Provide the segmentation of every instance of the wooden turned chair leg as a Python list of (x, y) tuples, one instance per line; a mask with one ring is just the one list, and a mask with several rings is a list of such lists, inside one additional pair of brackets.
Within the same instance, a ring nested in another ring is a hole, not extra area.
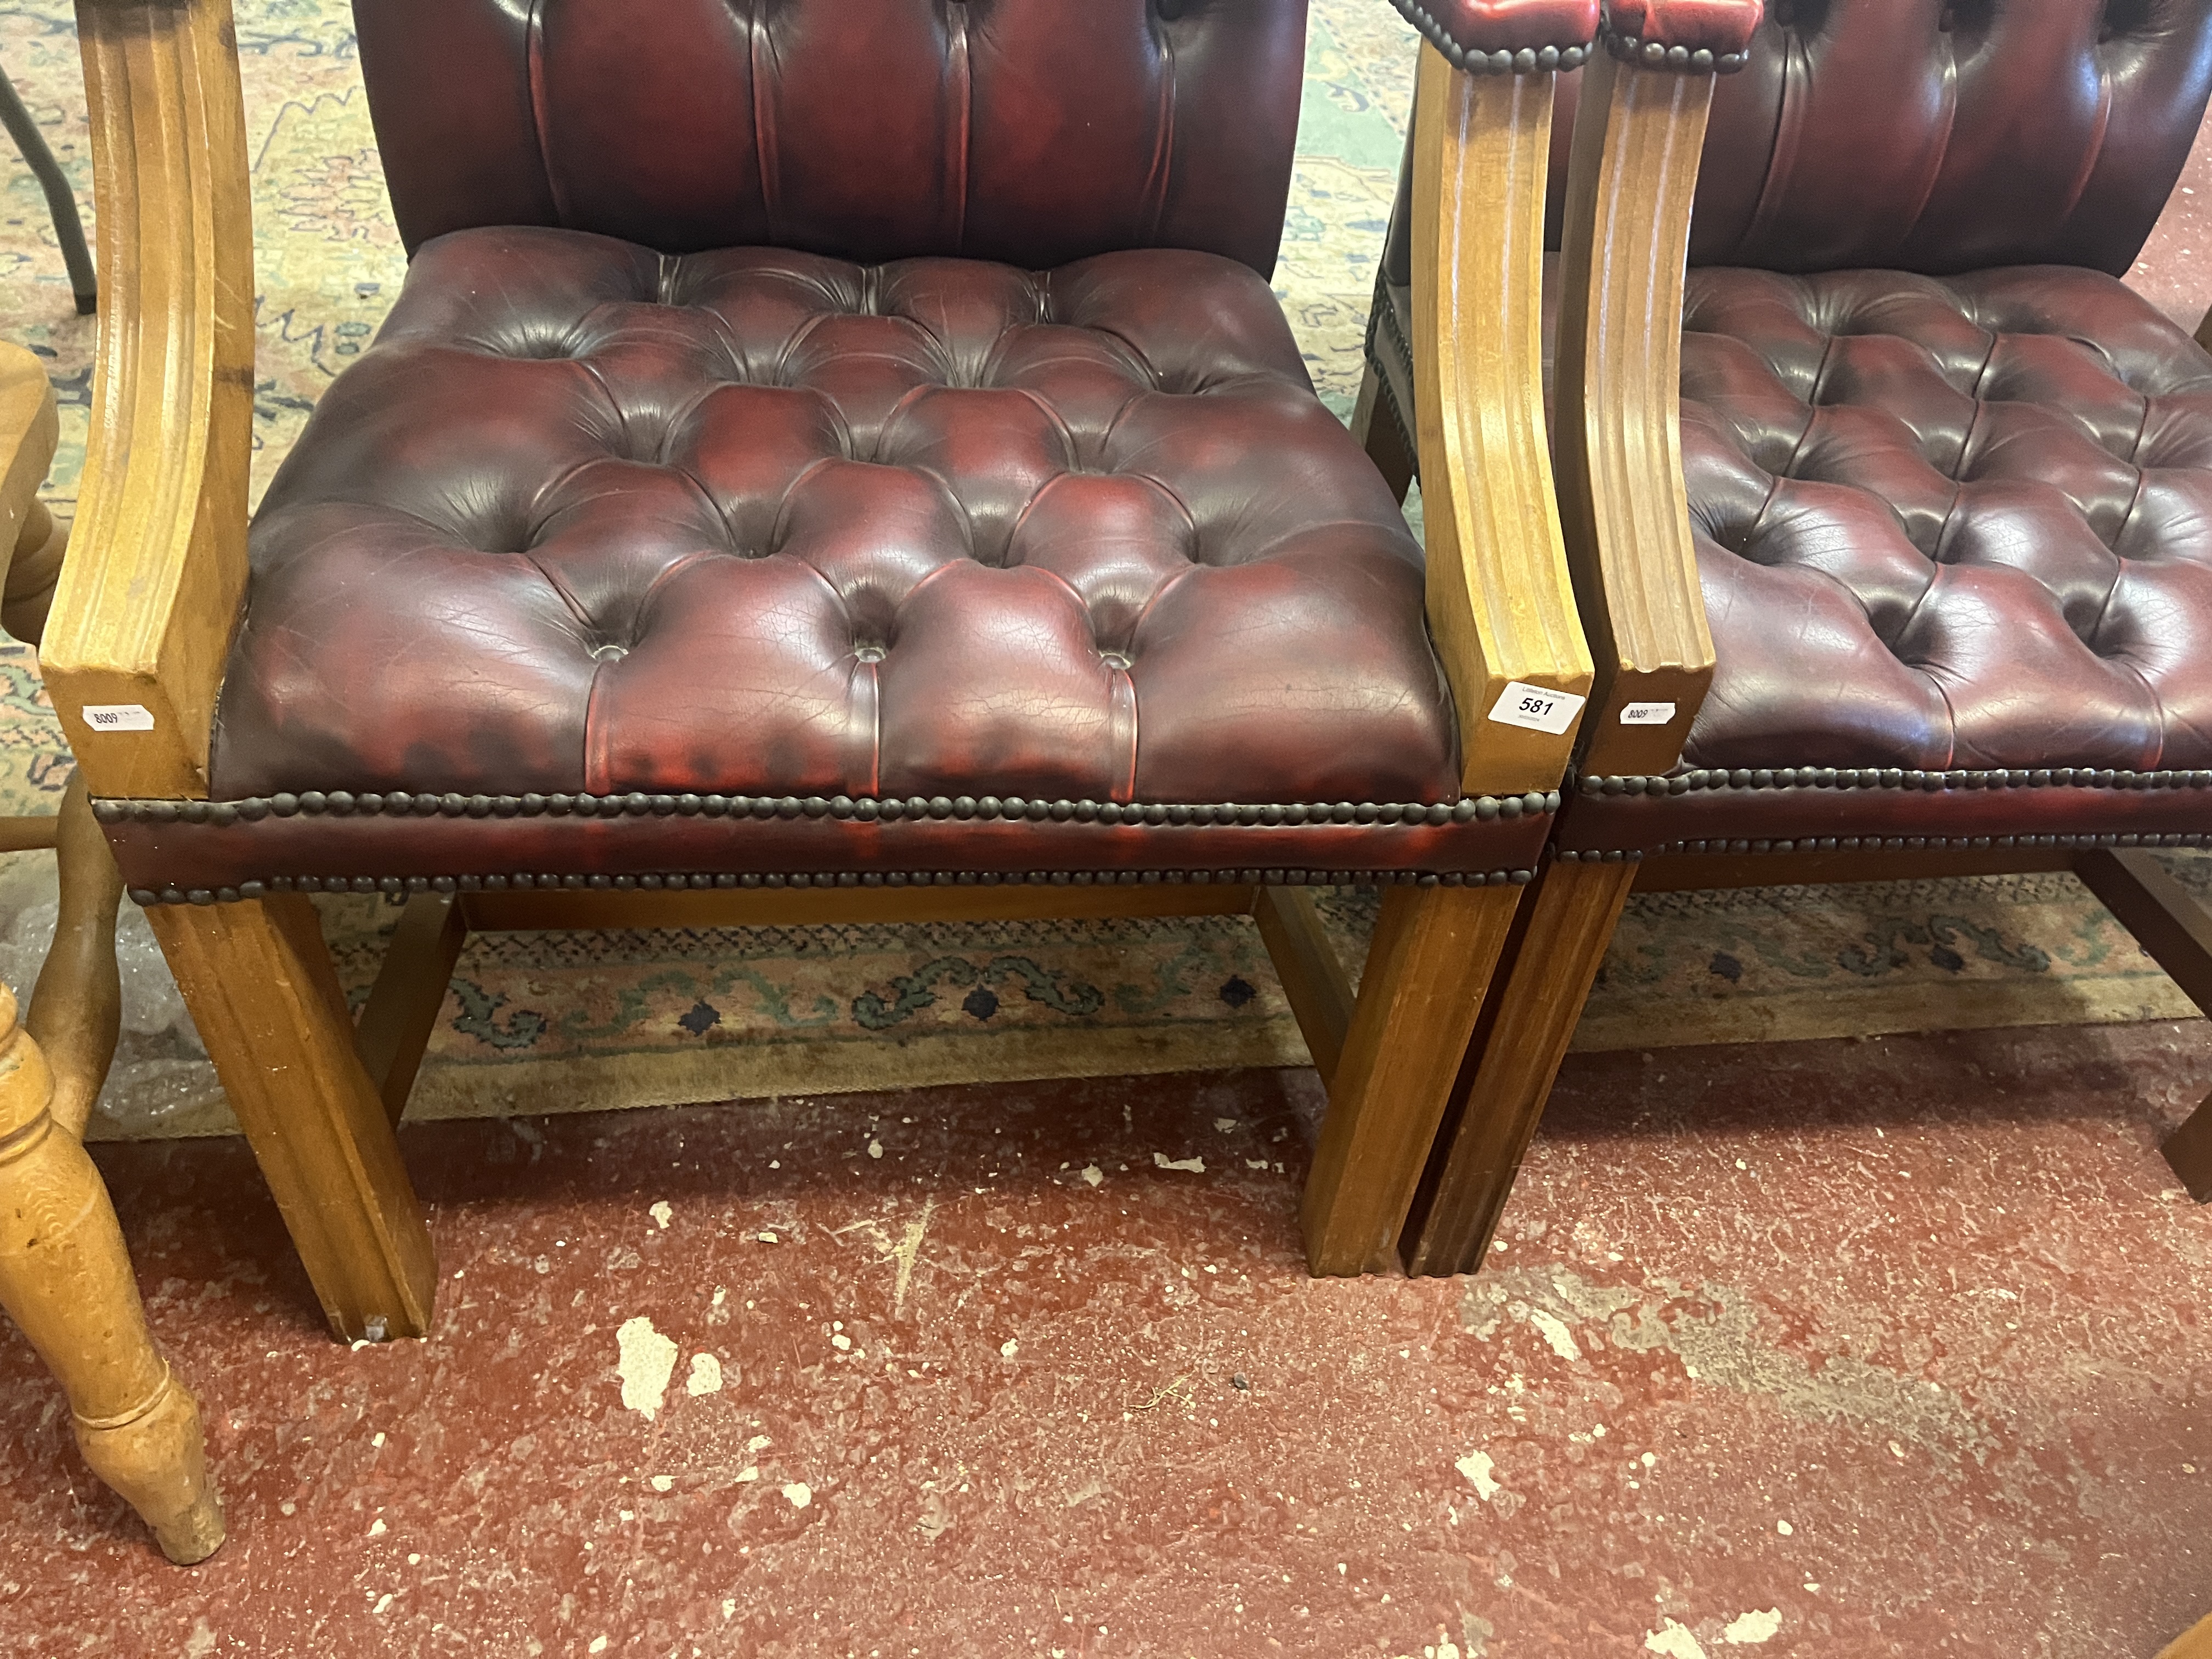
[(52, 1080), (35, 1041), (17, 1025), (13, 993), (0, 986), (0, 1299), (68, 1394), (78, 1447), (94, 1472), (141, 1514), (170, 1560), (188, 1565), (211, 1555), (225, 1538), (222, 1510), (208, 1475), (198, 1404), (152, 1345), (118, 1224), (100, 1177), (81, 1144), (57, 1123), (49, 1108)]
[(13, 638), (34, 646), (40, 643), (68, 548), (69, 530), (56, 525), (45, 504), (34, 501), (29, 505), (7, 569), (4, 591), (0, 591), (0, 623)]
[(353, 1026), (311, 902), (299, 895), (213, 905), (156, 905), (147, 914), (335, 1332), (343, 1339), (374, 1340), (428, 1334), (437, 1271), (428, 1234), (398, 1151), (392, 1125), (357, 1053)]
[(1392, 888), (1384, 899), (1351, 1023), (1330, 1087), (1329, 1103), (1304, 1195), (1302, 1213), (1310, 1269), (1316, 1275), (1350, 1275), (1388, 1267), (1522, 893), (1517, 886)]
[(1495, 990), (1407, 1222), (1402, 1247), (1407, 1272), (1439, 1276), (1478, 1271), (1486, 1258), (1491, 1241), (1636, 877), (1636, 864), (1553, 863), (1541, 874), (1500, 987)]
[(1416, 460), (1399, 422), (1383, 399), (1380, 377), (1371, 363), (1366, 366), (1350, 428), (1383, 476), (1396, 499), (1403, 501), (1417, 471)]
[(58, 817), (57, 861), (60, 884), (59, 911), (54, 939), (24, 1015), (23, 1026), (44, 1053), (54, 1079), (53, 1116), (68, 1133), (80, 1139), (112, 1065), (120, 1030), (120, 985), (114, 940), (124, 884), (104, 834), (93, 814), (82, 773), (67, 785)]

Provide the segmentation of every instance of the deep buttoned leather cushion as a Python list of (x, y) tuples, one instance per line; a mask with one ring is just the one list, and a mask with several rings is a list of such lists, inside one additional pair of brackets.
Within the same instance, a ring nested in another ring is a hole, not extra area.
[(1148, 246), (1195, 247), (1270, 269), (1282, 230), (1302, 84), (1306, 0), (354, 0), (362, 69), (396, 220), (409, 248), (454, 229), (542, 224), (610, 234), (672, 252), (769, 243), (868, 262), (934, 253), (1051, 266), (1105, 251)]
[(1797, 277), (1727, 268), (1692, 271), (1685, 300), (1682, 431), (1690, 507), (1718, 666), (1684, 752), (1686, 781), (1577, 799), (1563, 827), (1567, 846), (1612, 846), (1837, 836), (2196, 834), (2212, 828), (2212, 356), (2121, 283), (2095, 271), (2031, 266), (1942, 280), (1879, 270)]
[[(143, 886), (224, 887), (276, 874), (1152, 868), (1486, 871), (1526, 864), (1544, 803), (1460, 804), (1453, 703), (1425, 629), (1421, 553), (1371, 463), (1312, 394), (1297, 346), (1264, 281), (1222, 257), (1167, 250), (1109, 254), (1043, 273), (946, 259), (865, 268), (782, 250), (737, 250), (678, 258), (583, 233), (529, 228), (459, 233), (423, 248), (378, 343), (331, 386), (268, 492), (252, 532), (252, 580), (217, 712), (211, 794), (277, 805), (229, 819), (134, 816), (118, 828), (127, 871)], [(1190, 803), (1227, 803), (1251, 812), (1190, 817)]]

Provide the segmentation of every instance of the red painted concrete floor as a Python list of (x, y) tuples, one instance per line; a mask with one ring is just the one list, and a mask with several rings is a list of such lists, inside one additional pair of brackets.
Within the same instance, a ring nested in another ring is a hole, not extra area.
[(13, 1330), (0, 1334), (0, 1652), (32, 1655), (1426, 1655), (2146, 1656), (2212, 1607), (2212, 1214), (2185, 1201), (2152, 1148), (2212, 1080), (2212, 1034), (2194, 1023), (1580, 1057), (1571, 1062), (1486, 1273), (1467, 1280), (1310, 1282), (1297, 1255), (1297, 1204), (1319, 1091), (1310, 1073), (1125, 1080), (410, 1128), (404, 1137), (442, 1256), (443, 1296), (434, 1338), (350, 1352), (330, 1340), (242, 1146), (209, 1142), (100, 1148), (162, 1340), (204, 1395), (233, 1537), (206, 1566), (172, 1569), (76, 1458), (59, 1399)]

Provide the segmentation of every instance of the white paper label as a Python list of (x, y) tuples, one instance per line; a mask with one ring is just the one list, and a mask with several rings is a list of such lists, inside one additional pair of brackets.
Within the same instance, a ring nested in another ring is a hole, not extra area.
[(87, 705), (82, 709), (82, 715), (88, 725), (95, 732), (151, 731), (155, 724), (151, 712), (143, 705), (130, 703), (118, 705)]
[(1565, 733), (1587, 699), (1576, 694), (1510, 682), (1487, 718), (1496, 722), (1554, 735)]
[(1635, 702), (1626, 705), (1621, 711), (1619, 722), (1624, 726), (1662, 726), (1671, 722), (1676, 712), (1676, 705), (1671, 702)]

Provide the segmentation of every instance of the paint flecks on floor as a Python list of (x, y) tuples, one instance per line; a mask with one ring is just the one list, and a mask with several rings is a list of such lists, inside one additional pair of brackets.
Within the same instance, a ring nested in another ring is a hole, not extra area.
[(1666, 1620), (1659, 1631), (1647, 1634), (1644, 1644), (1646, 1650), (1674, 1659), (1708, 1659), (1705, 1652), (1692, 1631), (1670, 1619)]
[(623, 1405), (652, 1419), (662, 1408), (678, 1353), (676, 1342), (658, 1332), (648, 1316), (638, 1316), (623, 1322), (617, 1333)]
[(1548, 1345), (1559, 1358), (1571, 1361), (1582, 1359), (1582, 1351), (1567, 1325), (1556, 1316), (1540, 1310), (1532, 1310), (1528, 1316), (1528, 1322), (1544, 1336)]
[[(444, 1651), (457, 1633), (487, 1652), (689, 1652), (793, 1659), (841, 1655), (1375, 1656), (1857, 1659), (2095, 1659), (2155, 1652), (2202, 1613), (2212, 1449), (2196, 1378), (2212, 1374), (2212, 1339), (2173, 1312), (2212, 1302), (2212, 1213), (2172, 1200), (2154, 1145), (2212, 1079), (2212, 1030), (2062, 1030), (1570, 1060), (1502, 1224), (1513, 1265), (1461, 1279), (1310, 1280), (1297, 1237), (1299, 1190), (1326, 1093), (1310, 1072), (919, 1091), (889, 1097), (546, 1118), (528, 1161), (503, 1123), (402, 1127), (446, 1272), (432, 1339), (351, 1352), (330, 1341), (246, 1148), (221, 1140), (99, 1149), (161, 1340), (203, 1401), (234, 1543), (205, 1566), (179, 1574), (74, 1461), (66, 1406), (18, 1334), (0, 1326), (0, 1650), (183, 1653), (198, 1617), (239, 1650), (357, 1659)], [(1178, 1179), (1152, 1164), (1233, 1113), (1270, 1173)], [(1755, 1204), (1712, 1196), (1741, 1155), (1760, 1172)], [(608, 1377), (629, 1321), (629, 1399)], [(872, 1123), (898, 1142), (880, 1162), (861, 1156)], [(659, 1234), (646, 1207), (659, 1199), (687, 1224)], [(1582, 1357), (1565, 1360), (1535, 1314), (1556, 1322)]]
[(1501, 1483), (1494, 1478), (1494, 1462), (1487, 1453), (1477, 1449), (1457, 1460), (1455, 1467), (1474, 1486), (1479, 1498), (1486, 1502), (1503, 1489)]
[(1763, 1644), (1772, 1638), (1781, 1629), (1782, 1617), (1779, 1607), (1767, 1610), (1747, 1612), (1730, 1622), (1723, 1630), (1723, 1638), (1732, 1644), (1746, 1645)]

